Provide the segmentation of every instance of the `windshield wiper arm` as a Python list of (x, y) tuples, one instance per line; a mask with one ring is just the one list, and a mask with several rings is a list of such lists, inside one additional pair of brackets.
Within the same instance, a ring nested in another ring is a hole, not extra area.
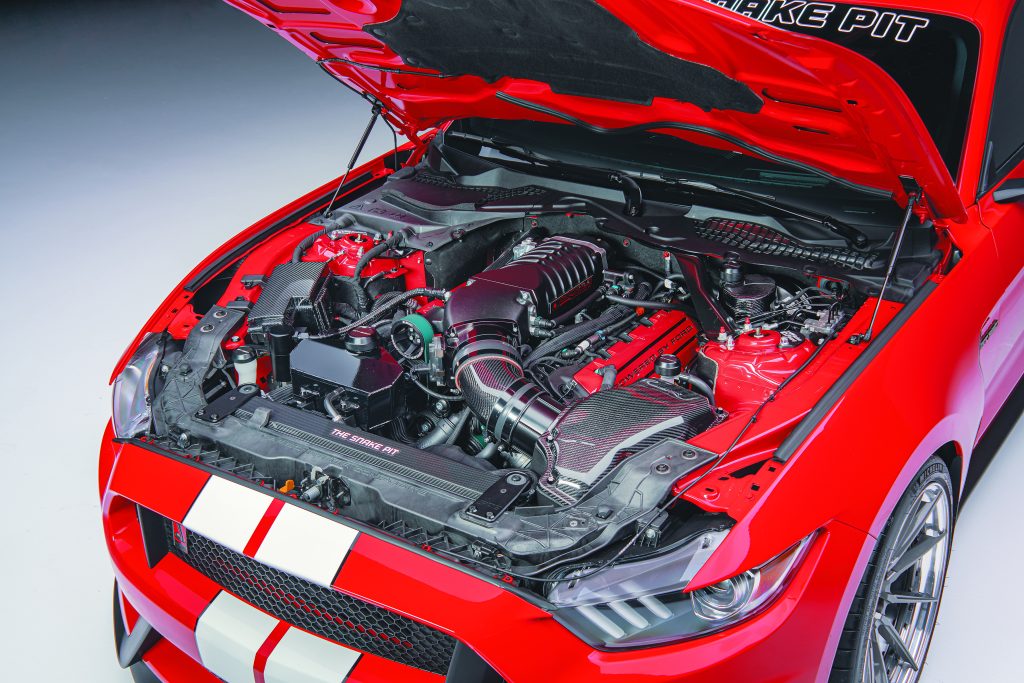
[(661, 177), (667, 183), (707, 190), (717, 193), (739, 197), (774, 211), (821, 225), (854, 246), (860, 248), (868, 246), (869, 242), (868, 236), (854, 227), (829, 215), (801, 209), (760, 194), (707, 182), (665, 175)]
[(468, 140), (491, 148), (511, 158), (537, 166), (544, 167), (565, 174), (574, 175), (588, 179), (597, 178), (619, 187), (623, 192), (626, 215), (635, 217), (643, 214), (643, 198), (642, 189), (635, 179), (620, 171), (598, 167), (589, 167), (546, 158), (518, 144), (509, 144), (499, 141), (492, 137), (481, 136), (457, 132), (447, 132), (446, 136)]
[[(625, 213), (630, 216), (640, 216), (643, 211), (643, 192), (636, 180), (626, 172), (598, 167), (589, 167), (546, 158), (520, 145), (505, 143), (494, 138), (458, 132), (448, 132), (450, 136), (467, 140), (489, 147), (513, 159), (565, 173), (602, 178), (622, 188), (625, 200)], [(640, 177), (644, 180), (650, 180), (666, 184), (691, 188), (728, 196), (738, 197), (773, 211), (821, 225), (853, 246), (859, 248), (866, 247), (869, 243), (868, 237), (858, 229), (829, 215), (797, 208), (760, 194), (703, 181), (665, 174), (652, 175), (644, 173)]]

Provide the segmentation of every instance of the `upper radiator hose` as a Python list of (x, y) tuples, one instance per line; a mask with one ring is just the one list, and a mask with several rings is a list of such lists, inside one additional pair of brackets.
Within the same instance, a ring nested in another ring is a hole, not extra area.
[(553, 318), (593, 292), (601, 284), (606, 258), (604, 250), (592, 243), (565, 237), (554, 237), (543, 241), (530, 251), (501, 268), (481, 273), (451, 295), (445, 307), (446, 344), (454, 382), (461, 391), (469, 408), (497, 441), (531, 454), (537, 441), (565, 409), (558, 401), (524, 376), (520, 348), (525, 341), (533, 339), (539, 322)]

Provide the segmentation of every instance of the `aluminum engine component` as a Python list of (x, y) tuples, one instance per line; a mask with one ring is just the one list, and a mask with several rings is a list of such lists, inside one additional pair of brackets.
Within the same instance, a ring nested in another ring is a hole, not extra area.
[(655, 312), (649, 319), (649, 325), (639, 324), (628, 333), (632, 341), (618, 341), (607, 349), (608, 358), (596, 358), (577, 372), (572, 379), (587, 393), (592, 394), (600, 390), (605, 368), (614, 367), (616, 371), (615, 385), (619, 386), (628, 385), (653, 373), (656, 359), (663, 354), (673, 354), (679, 357), (684, 366), (693, 358), (697, 350), (697, 330), (693, 321), (681, 311), (666, 310)]

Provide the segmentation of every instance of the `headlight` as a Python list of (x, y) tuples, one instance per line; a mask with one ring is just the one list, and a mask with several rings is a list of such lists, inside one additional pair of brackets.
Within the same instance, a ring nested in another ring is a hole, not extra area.
[(556, 605), (555, 618), (587, 642), (603, 648), (624, 648), (647, 647), (707, 634), (723, 629), (756, 613), (780, 593), (809, 546), (813, 534), (759, 567), (711, 586), (686, 593), (684, 588), (726, 536), (727, 531), (711, 531), (703, 534), (681, 548), (658, 557), (613, 566), (590, 577), (557, 585), (548, 598)]
[(133, 437), (147, 430), (151, 419), (151, 377), (160, 358), (162, 349), (161, 336), (149, 334), (141, 343), (122, 373), (114, 380), (112, 419), (115, 436), (122, 438)]

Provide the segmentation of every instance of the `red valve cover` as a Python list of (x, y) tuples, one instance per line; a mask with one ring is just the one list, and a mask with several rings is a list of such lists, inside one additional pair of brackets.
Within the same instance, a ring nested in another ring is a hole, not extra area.
[(697, 353), (697, 330), (692, 321), (681, 311), (663, 310), (650, 315), (651, 327), (641, 325), (628, 332), (633, 341), (620, 341), (608, 348), (610, 357), (606, 359), (596, 359), (574, 374), (574, 380), (590, 395), (599, 389), (602, 381), (601, 368), (614, 365), (617, 371), (615, 386), (628, 385), (652, 374), (656, 359), (663, 354), (676, 354), (684, 368)]
[(730, 412), (755, 408), (784, 380), (788, 377), (813, 353), (815, 346), (807, 340), (793, 347), (781, 348), (782, 337), (779, 332), (772, 330), (746, 332), (738, 336), (730, 349), (728, 343), (716, 341), (707, 342), (700, 354), (717, 366), (714, 382), (716, 405)]

